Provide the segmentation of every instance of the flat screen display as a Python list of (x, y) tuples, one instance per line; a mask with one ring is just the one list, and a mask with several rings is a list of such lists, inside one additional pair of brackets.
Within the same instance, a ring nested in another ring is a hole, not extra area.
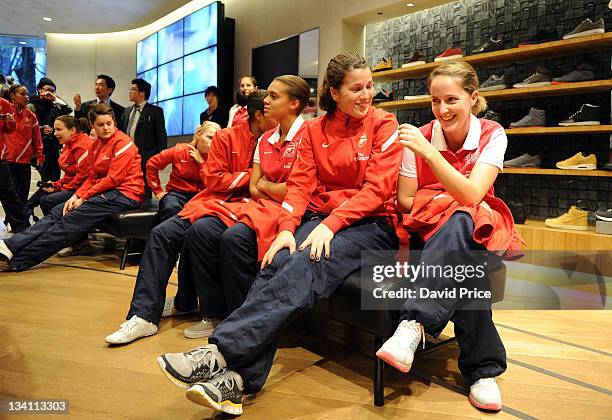
[(199, 116), (207, 107), (203, 93), (198, 93), (198, 94), (186, 96), (183, 99), (183, 131), (185, 134), (194, 132), (196, 127), (199, 125)]
[(157, 100), (161, 101), (184, 95), (183, 94), (183, 59), (179, 59), (164, 65), (158, 67), (158, 89)]
[(159, 102), (158, 105), (163, 109), (167, 134), (167, 135), (172, 136), (179, 135), (183, 134), (182, 127), (182, 104), (183, 98), (175, 98), (167, 101)]
[(215, 46), (210, 48), (184, 57), (184, 94), (187, 95), (192, 93), (201, 92), (210, 86), (217, 86), (217, 47)]
[(151, 84), (151, 92), (149, 97), (148, 102), (153, 103), (157, 103), (157, 85), (158, 87), (157, 78), (157, 68), (155, 68), (140, 74), (136, 77), (141, 78)]
[(137, 73), (141, 73), (150, 69), (157, 66), (157, 33), (152, 35), (137, 43)]
[(158, 64), (163, 64), (183, 56), (183, 20), (180, 20), (164, 28), (158, 32)]
[(208, 47), (217, 44), (217, 26), (218, 22), (217, 3), (213, 3), (208, 6), (184, 18), (184, 54), (186, 55), (191, 53)]

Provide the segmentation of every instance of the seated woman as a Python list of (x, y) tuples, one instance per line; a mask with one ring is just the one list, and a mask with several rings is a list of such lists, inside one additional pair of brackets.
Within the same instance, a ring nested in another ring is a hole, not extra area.
[[(222, 127), (212, 121), (205, 121), (195, 132), (191, 143), (179, 143), (173, 147), (165, 150), (149, 159), (146, 165), (146, 180), (155, 197), (160, 200), (158, 214), (162, 222), (177, 214), (193, 196), (204, 189), (204, 168), (214, 133)], [(162, 187), (159, 176), (159, 171), (172, 164), (172, 171), (168, 182), (165, 187), (165, 192)]]
[[(405, 213), (404, 224), (409, 231), (415, 231), (424, 242), (420, 263), (428, 267), (436, 266), (479, 265), (491, 260), (488, 251), (511, 258), (519, 249), (519, 238), (515, 231), (512, 217), (506, 205), (494, 196), (493, 185), (498, 173), (502, 171), (507, 140), (504, 130), (498, 123), (474, 117), (486, 109), (486, 100), (479, 95), (477, 74), (468, 63), (451, 62), (438, 67), (429, 75), (428, 83), (435, 120), (420, 128), (405, 124), (400, 126), (399, 141), (405, 147), (398, 185), (398, 205)], [(459, 367), (466, 384), (470, 388), (469, 401), (477, 408), (497, 411), (501, 409), (501, 395), (495, 379), (506, 370), (506, 352), (493, 322), (489, 300), (469, 303), (464, 299), (423, 297), (417, 292), (416, 298), (407, 300), (403, 305), (397, 330), (377, 352), (377, 356), (404, 373), (410, 370), (423, 330), (434, 336), (438, 336), (450, 319), (453, 323), (460, 350)], [(454, 277), (430, 276), (425, 280), (428, 291), (455, 290), (458, 284)]]
[(258, 85), (256, 79), (252, 76), (244, 76), (240, 78), (240, 85), (238, 90), (236, 93), (236, 103), (229, 110), (228, 121), (227, 126), (228, 128), (248, 121), (248, 116), (246, 108), (246, 99), (250, 93), (258, 89)]
[(176, 298), (168, 298), (164, 309), (166, 316), (193, 311), (197, 308), (196, 290), (204, 317), (202, 321), (186, 329), (184, 333), (187, 338), (208, 337), (214, 329), (213, 318), (224, 318), (242, 304), (258, 271), (258, 264), (276, 236), (282, 201), (286, 193), (286, 182), (295, 161), (297, 148), (307, 128), (300, 114), (309, 97), (309, 86), (302, 78), (290, 75), (276, 77), (267, 89), (268, 94), (264, 101), (266, 115), (278, 121), (279, 125), (260, 136), (253, 158), (253, 172), (250, 179), (250, 197), (238, 202), (221, 202), (212, 199), (204, 205), (206, 214), (194, 223), (187, 233), (187, 239), (182, 249), (179, 267), (179, 288)]
[(87, 179), (63, 206), (57, 206), (46, 216), (27, 230), (10, 238), (0, 242), (0, 268), (6, 271), (23, 271), (43, 262), (63, 248), (73, 244), (111, 215), (139, 207), (144, 190), (143, 176), (140, 166), (140, 156), (132, 140), (125, 134), (117, 129), (112, 109), (107, 104), (97, 104), (90, 110), (89, 119), (96, 131), (97, 139), (88, 151), (92, 161), (92, 169)]
[(371, 107), (374, 91), (371, 71), (364, 58), (352, 53), (342, 53), (333, 58), (328, 65), (321, 92), (320, 105), (328, 114), (310, 121), (298, 149), (298, 156), (286, 185), (287, 193), (281, 206), (284, 210), (279, 219), (279, 233), (262, 260), (262, 269), (257, 276), (243, 304), (218, 325), (206, 345), (185, 353), (164, 354), (158, 361), (164, 372), (174, 383), (184, 387), (190, 386), (186, 396), (194, 402), (235, 415), (242, 414), (242, 393), (253, 394), (261, 390), (270, 371), (280, 331), (305, 310), (312, 307), (317, 300), (329, 297), (344, 280), (361, 265), (361, 252), (367, 250), (391, 250), (398, 246), (394, 228), (396, 217), (393, 205), (402, 150), (397, 140), (397, 122), (393, 114)]

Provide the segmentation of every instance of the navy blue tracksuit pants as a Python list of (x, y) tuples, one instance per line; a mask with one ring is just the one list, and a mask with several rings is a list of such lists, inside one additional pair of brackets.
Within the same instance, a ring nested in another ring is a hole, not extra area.
[(13, 184), (11, 172), (8, 163), (0, 161), (0, 203), (2, 204), (6, 217), (6, 221), (11, 224), (12, 232), (22, 232), (30, 226), (28, 212), (24, 204), (18, 196), (15, 190), (15, 186)]
[(50, 214), (54, 207), (60, 204), (64, 204), (74, 195), (75, 191), (73, 190), (62, 190), (56, 192), (50, 193), (46, 193), (40, 197), (40, 201), (39, 203), (42, 211), (44, 215)]
[[(478, 302), (487, 306), (485, 310), (462, 309), (462, 305), (467, 304), (457, 299), (418, 298), (417, 292), (417, 298), (408, 300), (404, 303), (399, 320), (415, 320), (423, 325), (426, 332), (434, 336), (438, 336), (450, 320), (454, 325), (454, 331), (460, 348), (459, 365), (460, 370), (468, 387), (481, 378), (500, 376), (506, 369), (506, 352), (492, 319), (490, 303)], [(479, 264), (483, 261), (476, 261), (471, 251), (478, 251), (478, 255), (483, 255), (484, 247), (473, 240), (474, 224), (469, 214), (462, 212), (457, 212), (424, 244), (420, 261), (426, 266)], [(441, 291), (446, 289), (451, 290), (457, 288), (457, 282), (452, 278), (446, 277), (426, 278), (427, 289)], [(499, 259), (492, 256), (493, 265), (487, 260), (489, 268), (500, 263)], [(440, 251), (452, 251), (447, 253)]]
[[(209, 343), (216, 344), (223, 355), (230, 369), (237, 371), (243, 378), (245, 387), (244, 392), (248, 394), (256, 393), (261, 390), (269, 373), (277, 346), (277, 338), (282, 329), (303, 312), (313, 306), (316, 300), (329, 297), (344, 280), (349, 275), (361, 267), (361, 251), (370, 250), (385, 250), (396, 249), (398, 245), (393, 228), (381, 219), (368, 219), (337, 232), (332, 241), (330, 259), (323, 257), (317, 262), (311, 260), (309, 256), (310, 248), (289, 254), (287, 249), (280, 251), (272, 263), (259, 272), (243, 304), (218, 325), (213, 334), (209, 339)], [(320, 217), (305, 221), (297, 230), (295, 236), (298, 247), (312, 230), (321, 222)]]
[(175, 191), (170, 191), (163, 196), (159, 202), (158, 217), (159, 215), (160, 223), (174, 216), (180, 212), (186, 203), (194, 197), (196, 193), (191, 193)]
[(111, 215), (139, 207), (140, 203), (125, 196), (116, 189), (90, 198), (79, 207), (62, 216), (63, 204), (57, 205), (50, 214), (44, 217), (27, 230), (4, 241), (13, 254), (13, 258), (8, 262), (11, 268), (18, 271), (22, 271), (32, 267), (44, 261), (62, 249), (75, 243), (105, 219)]

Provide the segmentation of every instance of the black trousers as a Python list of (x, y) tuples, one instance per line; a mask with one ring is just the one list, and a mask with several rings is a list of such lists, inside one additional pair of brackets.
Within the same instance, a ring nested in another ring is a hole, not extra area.
[(158, 214), (161, 222), (166, 220), (177, 214), (181, 211), (185, 204), (195, 196), (195, 193), (191, 193), (175, 191), (170, 191), (163, 196), (159, 203), (159, 207)]
[(43, 182), (48, 181), (55, 181), (59, 180), (61, 173), (60, 167), (58, 161), (61, 149), (62, 148), (55, 137), (51, 135), (52, 136), (43, 136), (43, 153), (45, 157), (45, 160), (40, 171), (41, 178)]
[(12, 161), (9, 165), (13, 182), (14, 187), (17, 195), (24, 205), (27, 203), (28, 199), (29, 192), (31, 179), (31, 169), (30, 164), (14, 163)]
[(28, 212), (24, 204), (18, 196), (13, 185), (11, 172), (9, 166), (6, 162), (0, 162), (0, 202), (2, 205), (6, 215), (6, 219), (11, 225), (13, 232), (16, 233), (20, 232), (26, 229), (30, 226), (28, 219)]

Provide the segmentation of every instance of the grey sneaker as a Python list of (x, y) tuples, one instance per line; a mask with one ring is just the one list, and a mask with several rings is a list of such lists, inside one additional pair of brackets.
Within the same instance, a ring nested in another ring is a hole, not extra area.
[(595, 22), (593, 22), (588, 18), (580, 23), (576, 28), (567, 34), (563, 36), (563, 39), (569, 39), (578, 37), (605, 33), (604, 20), (601, 18)]
[(521, 82), (512, 85), (516, 88), (533, 87), (547, 86), (551, 84), (551, 78), (549, 70), (542, 66), (538, 66), (535, 73), (525, 79)]
[(215, 328), (219, 321), (206, 318), (203, 318), (201, 321), (185, 329), (184, 330), (184, 336), (191, 339), (204, 338), (209, 337), (213, 333)]
[(542, 127), (546, 125), (546, 111), (544, 110), (534, 108), (530, 108), (529, 113), (518, 121), (510, 123), (510, 128), (531, 127), (540, 126)]
[(189, 400), (197, 404), (215, 409), (222, 412), (233, 415), (238, 416), (243, 413), (242, 405), (243, 387), (243, 380), (239, 374), (230, 370), (226, 370), (208, 381), (196, 383), (188, 389), (186, 396)]
[(222, 354), (218, 350), (216, 345), (211, 344), (205, 346), (197, 347), (185, 353), (167, 353), (157, 358), (158, 365), (169, 380), (181, 388), (187, 388), (194, 383), (210, 379), (221, 373), (227, 366)]
[(483, 82), (478, 90), (481, 91), (489, 91), (506, 89), (508, 87), (505, 82), (505, 78), (504, 75), (500, 76), (493, 74), (487, 80)]
[(582, 63), (574, 70), (560, 77), (552, 79), (552, 84), (558, 84), (569, 83), (594, 80), (594, 76), (593, 67), (585, 63)]
[(612, 222), (612, 209), (609, 209), (605, 211), (597, 211), (595, 215), (597, 220)]
[(174, 301), (175, 301), (175, 297), (167, 297), (165, 300), (164, 306), (162, 314), (162, 319), (163, 317), (176, 316), (191, 313), (196, 312), (196, 309), (195, 309), (188, 311), (180, 311), (176, 309)]
[(541, 163), (541, 158), (537, 155), (531, 155), (526, 153), (522, 155), (513, 159), (508, 160), (504, 162), (503, 166), (506, 167), (535, 167), (533, 168), (539, 167)]

